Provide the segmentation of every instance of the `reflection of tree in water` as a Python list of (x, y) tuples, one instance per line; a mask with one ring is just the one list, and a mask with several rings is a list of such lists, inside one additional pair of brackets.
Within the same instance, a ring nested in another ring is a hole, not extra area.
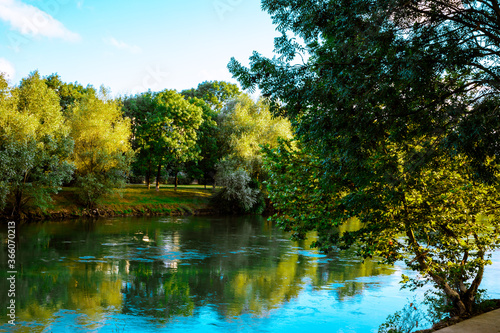
[(161, 262), (147, 263), (140, 263), (135, 264), (131, 263), (130, 272), (133, 277), (124, 286), (121, 290), (123, 297), (122, 313), (127, 314), (169, 319), (173, 316), (189, 316), (193, 314), (194, 304), (190, 296), (190, 287), (188, 283), (174, 271), (167, 271)]
[[(355, 254), (354, 249), (348, 250), (339, 250), (328, 255), (328, 261), (318, 265), (316, 274), (311, 283), (314, 288), (318, 289), (324, 286), (337, 285), (334, 289), (338, 301), (342, 301), (363, 293), (367, 286), (366, 282), (359, 282), (360, 278), (382, 275), (389, 275), (394, 272), (394, 268), (388, 265), (378, 264), (376, 257), (372, 260), (360, 260)], [(361, 228), (361, 224), (359, 220), (352, 218), (349, 223), (343, 224), (339, 230), (341, 233), (347, 231), (354, 231)], [(309, 248), (311, 244), (300, 244), (305, 248)]]
[[(35, 322), (49, 324), (60, 309), (77, 311), (79, 315), (78, 322), (90, 329), (97, 329), (109, 309), (120, 309), (122, 301), (120, 290), (122, 282), (118, 275), (110, 273), (116, 271), (115, 265), (108, 263), (90, 263), (76, 262), (62, 267), (55, 262), (48, 262), (43, 261), (24, 268), (16, 277), (16, 322)], [(16, 332), (40, 332), (44, 331), (44, 326), (36, 327), (24, 327), (16, 324)]]
[[(327, 258), (310, 249), (312, 238), (299, 243), (292, 243), (278, 230), (261, 219), (253, 217), (235, 219), (199, 219), (162, 224), (149, 219), (146, 223), (125, 219), (119, 223), (83, 224), (49, 224), (31, 227), (23, 233), (19, 251), (19, 261), (22, 265), (22, 272), (18, 277), (17, 312), (19, 320), (47, 322), (61, 309), (74, 310), (86, 315), (84, 321), (91, 327), (102, 321), (106, 313), (117, 312), (129, 315), (147, 317), (158, 323), (168, 323), (172, 318), (196, 315), (196, 309), (210, 304), (223, 318), (248, 314), (260, 316), (297, 297), (306, 286), (311, 285), (315, 291), (327, 287), (336, 291), (339, 301), (362, 293), (366, 285), (356, 278), (393, 273), (390, 268), (378, 265), (371, 261), (362, 262), (354, 260), (352, 252), (339, 252)], [(1, 278), (0, 287), (6, 289), (6, 279)]]
[[(270, 227), (265, 223), (258, 223), (249, 219), (233, 223), (229, 222), (213, 223), (202, 231), (189, 229), (168, 237), (176, 238), (180, 251), (193, 252), (194, 245), (199, 252), (191, 258), (184, 258), (183, 263), (187, 266), (177, 266), (175, 270), (166, 268), (162, 264), (142, 263), (134, 267), (146, 265), (151, 268), (148, 274), (134, 274), (135, 268), (131, 268), (131, 273), (134, 277), (133, 289), (129, 291), (124, 290), (125, 298), (136, 311), (151, 315), (148, 304), (157, 302), (159, 298), (169, 299), (168, 314), (190, 315), (184, 311), (208, 304), (213, 305), (221, 316), (228, 317), (238, 316), (247, 313), (262, 315), (299, 295), (306, 285), (306, 280), (316, 289), (333, 284), (341, 284), (335, 289), (339, 300), (361, 294), (365, 287), (365, 283), (354, 281), (358, 278), (390, 273), (394, 272), (387, 266), (381, 266), (372, 261), (361, 262), (353, 259), (353, 252), (339, 252), (327, 259), (314, 251), (297, 251), (297, 247), (309, 250), (312, 238), (298, 244), (285, 241), (280, 231)], [(168, 297), (163, 286), (166, 282), (176, 287)], [(156, 285), (156, 292), (148, 289)], [(162, 240), (158, 239), (158, 243), (162, 245)], [(187, 290), (191, 297), (187, 297)]]
[[(27, 225), (18, 227), (19, 242), (16, 253), (16, 321), (15, 332), (42, 332), (54, 319), (59, 310), (72, 310), (79, 313), (78, 319), (79, 325), (85, 325), (90, 329), (98, 328), (101, 321), (110, 308), (121, 308), (122, 296), (120, 292), (121, 282), (118, 262), (101, 262), (93, 260), (79, 260), (78, 256), (90, 253), (95, 254), (96, 242), (90, 235), (94, 232), (94, 223), (87, 221), (72, 221), (66, 222)], [(7, 290), (6, 280), (3, 275), (5, 271), (0, 274), (0, 290)], [(3, 317), (9, 299), (5, 297), (0, 302)], [(23, 322), (32, 323), (37, 322), (40, 326), (25, 327), (19, 324)], [(71, 256), (66, 260), (61, 260), (69, 252)]]

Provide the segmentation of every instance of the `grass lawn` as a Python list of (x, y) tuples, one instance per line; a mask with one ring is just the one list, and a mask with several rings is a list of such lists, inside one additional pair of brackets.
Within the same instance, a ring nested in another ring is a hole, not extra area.
[[(156, 191), (153, 185), (149, 191), (144, 184), (129, 184), (124, 188), (118, 189), (116, 193), (103, 198), (99, 202), (99, 207), (120, 214), (145, 213), (145, 212), (160, 213), (169, 213), (173, 211), (191, 211), (208, 208), (209, 199), (214, 192), (210, 185), (206, 190), (203, 185), (179, 185), (176, 192), (173, 185), (161, 185), (160, 190)], [(50, 211), (61, 211), (72, 212), (81, 210), (81, 205), (79, 207), (75, 188), (70, 187), (65, 187), (58, 194), (53, 196), (54, 202), (54, 206)]]

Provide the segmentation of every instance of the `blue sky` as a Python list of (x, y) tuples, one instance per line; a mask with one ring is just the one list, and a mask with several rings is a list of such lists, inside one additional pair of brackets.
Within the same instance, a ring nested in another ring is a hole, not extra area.
[(222, 80), (236, 83), (227, 69), (227, 64), (232, 56), (246, 65), (253, 49), (267, 56), (272, 56), (274, 37), (278, 36), (269, 15), (261, 10), (259, 0), (147, 0), (140, 1), (82, 0), (0, 0), (0, 72), (6, 72), (11, 83), (16, 84), (34, 70), (38, 70), (43, 76), (58, 73), (65, 82), (78, 82), (84, 85), (91, 84), (97, 88), (102, 85), (111, 89), (112, 95), (123, 95), (149, 90), (157, 91), (167, 89), (181, 90), (193, 87), (206, 80)]

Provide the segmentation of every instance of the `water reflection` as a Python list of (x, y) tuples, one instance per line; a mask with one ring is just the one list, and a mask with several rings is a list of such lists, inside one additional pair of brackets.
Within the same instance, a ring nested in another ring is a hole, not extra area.
[[(309, 248), (314, 236), (300, 243), (289, 242), (288, 236), (260, 217), (228, 218), (194, 218), (126, 218), (92, 221), (70, 221), (28, 225), (18, 227), (16, 306), (17, 324), (14, 330), (6, 325), (0, 326), (0, 330), (9, 329), (14, 332), (105, 331), (109, 332), (175, 330), (191, 329), (209, 331), (228, 328), (241, 330), (265, 326), (267, 330), (283, 330), (286, 322), (293, 323), (298, 317), (305, 328), (320, 324), (315, 316), (318, 312), (331, 330), (335, 320), (345, 323), (350, 315), (355, 322), (364, 315), (368, 322), (363, 324), (371, 330), (376, 328), (386, 315), (400, 308), (396, 303), (393, 311), (385, 312), (372, 323), (366, 314), (374, 305), (368, 301), (359, 306), (364, 294), (387, 288), (379, 293), (397, 293), (398, 268), (379, 265), (371, 261), (362, 262), (354, 258), (350, 252), (340, 252), (327, 257)], [(6, 272), (1, 272), (0, 289), (7, 290)], [(2, 319), (6, 317), (7, 298), (0, 301)], [(347, 323), (345, 327), (354, 327), (358, 332), (362, 331), (358, 323)], [(5, 245), (6, 234), (3, 229), (1, 236)], [(2, 262), (6, 262), (6, 254), (2, 251)], [(287, 330), (300, 327), (294, 324)]]

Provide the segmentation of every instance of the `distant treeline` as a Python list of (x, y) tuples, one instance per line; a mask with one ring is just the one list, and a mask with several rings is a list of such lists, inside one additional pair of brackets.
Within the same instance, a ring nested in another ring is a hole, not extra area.
[(292, 138), (291, 125), (286, 119), (271, 116), (269, 103), (263, 99), (256, 101), (242, 92), (235, 84), (217, 81), (203, 82), (196, 88), (182, 91), (168, 90), (111, 98), (107, 89), (62, 82), (57, 73), (43, 78), (38, 72), (34, 72), (15, 86), (10, 85), (4, 77), (0, 76), (0, 184), (0, 208), (7, 214), (18, 218), (27, 207), (46, 209), (51, 206), (51, 196), (65, 186), (75, 186), (80, 204), (89, 208), (98, 205), (99, 199), (121, 187), (127, 182), (142, 183), (149, 188), (154, 183), (157, 191), (170, 178), (175, 185), (195, 181), (207, 185), (222, 185), (224, 189), (215, 196), (214, 201), (229, 212), (259, 212), (264, 209), (265, 195), (261, 183), (267, 177), (262, 166), (262, 146), (276, 147), (279, 137)]

